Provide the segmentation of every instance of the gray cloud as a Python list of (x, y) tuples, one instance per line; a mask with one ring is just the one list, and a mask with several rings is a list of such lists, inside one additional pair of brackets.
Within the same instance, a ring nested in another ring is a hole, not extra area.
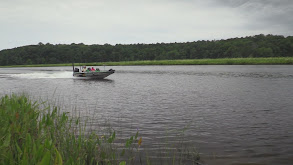
[(292, 6), (292, 0), (277, 0), (279, 1), (273, 0), (206, 0), (212, 3), (219, 5), (226, 6), (236, 7), (240, 7), (246, 4), (252, 4), (257, 6), (258, 7), (272, 6), (277, 7), (285, 7)]
[(272, 31), (281, 33), (285, 35), (292, 35), (293, 29), (293, 0), (278, 0), (280, 1), (272, 0), (219, 0), (216, 4), (220, 6), (226, 6), (237, 9), (243, 18), (247, 20), (247, 28), (252, 29), (256, 28), (257, 29), (261, 28), (262, 29), (272, 29)]

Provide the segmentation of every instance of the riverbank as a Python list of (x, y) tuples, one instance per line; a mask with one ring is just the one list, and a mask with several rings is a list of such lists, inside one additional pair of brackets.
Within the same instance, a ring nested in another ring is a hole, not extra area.
[[(293, 57), (283, 57), (281, 58), (231, 58), (211, 59), (196, 59), (176, 60), (168, 60), (148, 61), (137, 61), (117, 62), (108, 62), (104, 64), (107, 65), (111, 66), (120, 65), (288, 65), (293, 64)], [(100, 65), (102, 64), (101, 62)]]
[[(230, 58), (208, 59), (196, 59), (174, 60), (165, 60), (143, 61), (132, 61), (110, 62), (102, 62), (82, 63), (75, 63), (75, 65), (99, 66), (104, 66), (102, 65), (111, 66), (125, 66), (146, 65), (292, 65), (293, 63), (293, 57), (274, 57), (270, 58)], [(64, 64), (46, 64), (24, 65), (18, 65), (4, 66), (0, 66), (1, 67), (46, 67), (67, 66), (72, 66), (72, 63), (66, 63)]]
[[(59, 107), (44, 106), (44, 103), (40, 103), (30, 100), (29, 97), (23, 95), (21, 96), (14, 95), (10, 96), (7, 95), (0, 98), (0, 121), (2, 129), (0, 131), (0, 164), (53, 164), (57, 165), (68, 164), (108, 164), (115, 165), (138, 164), (152, 164), (151, 159), (141, 153), (141, 147), (143, 140), (138, 131), (134, 133), (124, 140), (122, 147), (117, 148), (117, 139), (115, 131), (110, 129), (107, 134), (98, 134), (94, 132), (99, 132), (99, 127), (94, 131), (89, 132), (86, 128), (91, 127), (89, 123), (81, 121), (79, 117), (72, 117), (66, 112), (61, 113)], [(174, 151), (163, 156), (171, 155), (171, 159), (167, 160), (168, 164), (182, 164), (186, 161), (183, 155), (189, 157), (188, 162), (193, 157), (192, 164), (197, 164), (199, 157), (196, 151), (193, 156), (190, 152), (186, 153), (179, 147), (180, 152)]]

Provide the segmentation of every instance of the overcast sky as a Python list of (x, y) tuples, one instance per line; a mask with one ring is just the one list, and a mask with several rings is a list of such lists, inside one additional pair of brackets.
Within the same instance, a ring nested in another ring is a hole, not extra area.
[(250, 36), (260, 34), (271, 34), (289, 36), (293, 36), (293, 0), (0, 0), (0, 50), (4, 49), (8, 49), (20, 46), (42, 43), (61, 44), (81, 43), (88, 44), (113, 44), (158, 43), (182, 42), (204, 40), (225, 39), (229, 38)]

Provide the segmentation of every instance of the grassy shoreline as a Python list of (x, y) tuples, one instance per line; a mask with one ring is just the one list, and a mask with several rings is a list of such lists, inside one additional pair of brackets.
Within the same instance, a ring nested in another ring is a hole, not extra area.
[[(293, 57), (274, 57), (270, 58), (231, 58), (209, 59), (196, 59), (174, 60), (165, 60), (143, 61), (132, 61), (110, 62), (102, 62), (82, 63), (75, 63), (75, 65), (99, 66), (104, 66), (102, 65), (111, 66), (126, 66), (147, 65), (292, 65), (293, 63)], [(68, 66), (72, 66), (72, 63), (65, 63), (63, 64), (46, 64), (24, 65), (18, 65), (4, 66), (0, 66), (1, 67), (49, 67)]]
[[(33, 164), (48, 165), (53, 164), (57, 165), (70, 164), (78, 164), (82, 165), (87, 164), (115, 164), (120, 165), (131, 164), (134, 160), (135, 157), (126, 158), (116, 149), (113, 146), (115, 139), (115, 131), (108, 134), (98, 135), (94, 132), (86, 135), (86, 123), (81, 123), (80, 118), (72, 118), (66, 112), (61, 113), (57, 107), (52, 107), (48, 106), (41, 108), (42, 103), (34, 102), (24, 95), (20, 96), (15, 95), (9, 96), (7, 95), (0, 98), (0, 123), (2, 128), (0, 131), (0, 164)], [(137, 131), (135, 136), (130, 136), (131, 142), (127, 139), (124, 153), (131, 152), (131, 147), (137, 148), (142, 144)]]
[[(140, 146), (144, 143), (138, 131), (129, 136), (129, 138), (123, 140), (123, 147), (118, 149), (116, 145), (118, 139), (114, 130), (104, 134), (96, 133), (102, 128), (96, 127), (92, 132), (87, 132), (86, 128), (88, 123), (84, 123), (79, 117), (75, 118), (69, 116), (67, 112), (62, 113), (58, 107), (42, 106), (45, 103), (40, 103), (35, 101), (31, 101), (28, 97), (23, 95), (19, 96), (13, 94), (12, 96), (6, 95), (0, 98), (0, 122), (1, 126), (0, 133), (0, 164), (22, 164), (26, 165), (31, 164), (48, 165), (52, 164), (59, 165), (86, 165), (92, 165), (97, 164), (106, 165), (151, 164), (151, 158), (141, 153)], [(191, 164), (198, 164), (200, 157), (196, 151), (192, 152), (183, 148), (178, 148), (160, 157), (163, 160), (166, 156), (170, 156), (170, 159), (166, 160), (167, 164), (186, 164), (183, 162), (187, 161)]]

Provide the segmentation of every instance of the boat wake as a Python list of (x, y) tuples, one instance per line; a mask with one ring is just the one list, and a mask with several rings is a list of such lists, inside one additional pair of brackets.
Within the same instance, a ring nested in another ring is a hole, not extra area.
[(73, 76), (72, 77), (72, 72), (48, 72), (50, 73), (46, 72), (36, 72), (32, 73), (27, 73), (15, 74), (11, 74), (11, 77), (18, 78), (35, 79), (49, 79), (66, 78), (72, 78)]

